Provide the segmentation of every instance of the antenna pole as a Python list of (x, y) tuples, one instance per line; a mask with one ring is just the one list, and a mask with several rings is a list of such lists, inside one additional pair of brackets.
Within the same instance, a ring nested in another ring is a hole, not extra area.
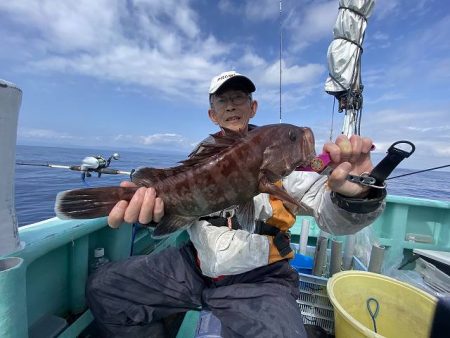
[(279, 7), (280, 35), (279, 61), (279, 101), (280, 105), (279, 110), (279, 120), (280, 124), (282, 121), (282, 0), (280, 0), (279, 3)]

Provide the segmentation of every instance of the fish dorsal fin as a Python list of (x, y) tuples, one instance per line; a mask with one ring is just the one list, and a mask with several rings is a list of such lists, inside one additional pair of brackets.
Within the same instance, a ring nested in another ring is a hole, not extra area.
[(227, 129), (224, 129), (225, 132), (215, 133), (217, 134), (211, 134), (209, 138), (202, 142), (192, 154), (191, 152), (190, 158), (179, 162), (186, 166), (191, 166), (196, 164), (217, 154), (227, 149), (242, 139), (246, 135), (242, 132), (238, 132)]
[(153, 186), (158, 183), (180, 173), (187, 171), (193, 166), (201, 163), (206, 160), (208, 160), (213, 156), (227, 149), (243, 138), (246, 135), (242, 132), (237, 132), (226, 129), (224, 133), (211, 134), (209, 138), (202, 142), (188, 159), (178, 162), (182, 164), (180, 166), (162, 169), (145, 167), (137, 169), (137, 171), (132, 174), (132, 181), (138, 185), (147, 186)]
[(143, 167), (136, 170), (132, 175), (132, 182), (138, 185), (148, 187), (153, 186), (159, 182), (164, 180), (176, 174), (181, 171), (184, 171), (184, 168), (178, 167), (169, 168), (163, 169), (155, 168)]

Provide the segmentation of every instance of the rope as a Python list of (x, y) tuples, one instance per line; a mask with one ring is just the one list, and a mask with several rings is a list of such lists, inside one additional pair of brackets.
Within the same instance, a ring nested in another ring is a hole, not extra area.
[[(368, 311), (373, 323), (374, 331), (376, 333), (377, 333), (376, 318), (379, 312), (379, 305), (378, 301), (374, 298), (368, 298), (367, 301), (367, 307)], [(373, 303), (375, 304), (375, 312), (373, 312), (370, 304)]]
[(341, 9), (348, 10), (360, 16), (367, 22), (367, 17), (361, 12), (360, 12), (353, 8), (343, 6), (339, 6), (339, 10)]
[(362, 45), (357, 42), (354, 41), (347, 38), (348, 37), (340, 36), (336, 36), (334, 39), (334, 40), (341, 39), (351, 43), (357, 46), (361, 52), (361, 53), (363, 52), (363, 48)]

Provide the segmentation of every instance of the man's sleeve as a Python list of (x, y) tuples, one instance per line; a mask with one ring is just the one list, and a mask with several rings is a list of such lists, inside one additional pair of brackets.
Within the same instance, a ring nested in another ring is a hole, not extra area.
[(198, 221), (187, 230), (194, 245), (197, 251), (198, 259), (200, 263), (200, 267), (204, 275), (214, 278), (223, 275), (231, 275), (243, 273), (268, 264), (269, 250), (269, 242), (267, 236), (252, 234), (243, 230), (230, 230), (227, 226), (218, 227), (210, 225), (207, 221)]
[(302, 204), (301, 214), (314, 216), (321, 230), (334, 235), (346, 235), (355, 233), (374, 222), (384, 209), (386, 192), (383, 188), (373, 192), (366, 199), (353, 199), (337, 194), (331, 192), (326, 183), (327, 177), (315, 173), (307, 172), (294, 172), (283, 181), (283, 185), (287, 192), (298, 201)]

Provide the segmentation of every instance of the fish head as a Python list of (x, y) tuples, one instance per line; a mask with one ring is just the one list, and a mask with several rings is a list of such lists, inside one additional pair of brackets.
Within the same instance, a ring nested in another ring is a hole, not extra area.
[(300, 166), (308, 165), (315, 156), (315, 144), (314, 135), (311, 129), (307, 127), (300, 127), (288, 124), (273, 125), (273, 127), (265, 136), (265, 140), (267, 145), (264, 151), (262, 165), (260, 169), (268, 177), (270, 181), (274, 182), (289, 175), (293, 171)]

